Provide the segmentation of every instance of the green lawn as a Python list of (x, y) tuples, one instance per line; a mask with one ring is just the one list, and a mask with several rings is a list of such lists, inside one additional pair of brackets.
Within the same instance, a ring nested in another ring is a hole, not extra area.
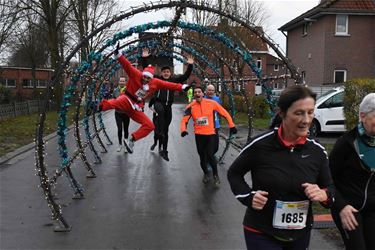
[[(254, 118), (253, 121), (253, 125), (254, 129), (267, 129), (269, 126), (270, 119), (266, 118), (265, 119), (261, 118)], [(237, 112), (235, 116), (235, 123), (238, 125), (247, 125), (248, 123), (248, 117), (246, 113), (238, 112)], [(226, 123), (225, 119), (220, 119), (222, 125), (226, 124)]]
[[(20, 147), (28, 144), (32, 142), (35, 138), (36, 126), (39, 121), (39, 114), (33, 114), (29, 115), (25, 115), (5, 120), (0, 122), (0, 157)], [(56, 131), (57, 127), (58, 113), (55, 111), (51, 112), (48, 112), (46, 116), (45, 127), (44, 133), (47, 135)], [(72, 124), (73, 120), (72, 118), (75, 112), (75, 108), (71, 108), (67, 118), (68, 124)]]

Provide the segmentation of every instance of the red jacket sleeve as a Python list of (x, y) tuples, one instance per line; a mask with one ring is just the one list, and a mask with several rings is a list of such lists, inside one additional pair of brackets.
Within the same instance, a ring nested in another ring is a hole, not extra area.
[(129, 77), (129, 78), (133, 78), (136, 79), (136, 78), (141, 76), (142, 74), (142, 72), (138, 70), (138, 69), (131, 65), (131, 63), (127, 60), (125, 56), (121, 55), (118, 59), (118, 60), (122, 66), (126, 73)]
[(157, 89), (166, 89), (176, 91), (182, 91), (182, 84), (169, 82), (168, 81), (164, 81), (153, 77), (152, 82), (153, 80), (157, 87)]

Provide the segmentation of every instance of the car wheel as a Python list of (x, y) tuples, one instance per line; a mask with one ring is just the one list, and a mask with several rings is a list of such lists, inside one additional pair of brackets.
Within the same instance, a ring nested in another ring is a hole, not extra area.
[(310, 127), (309, 132), (310, 130), (310, 135), (311, 137), (315, 137), (319, 134), (320, 130), (320, 126), (318, 121), (317, 120), (313, 120), (313, 121)]

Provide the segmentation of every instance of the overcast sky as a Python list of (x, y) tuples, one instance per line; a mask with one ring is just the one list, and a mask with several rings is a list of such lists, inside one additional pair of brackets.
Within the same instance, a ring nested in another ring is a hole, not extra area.
[[(319, 4), (320, 0), (257, 0), (263, 3), (267, 10), (269, 17), (265, 24), (265, 29), (268, 34), (285, 50), (285, 46), (286, 40), (283, 34), (279, 31), (277, 29), (286, 23), (303, 13)], [(172, 18), (173, 14), (169, 11), (159, 11), (157, 12), (152, 12), (142, 15), (138, 15), (131, 19), (124, 22), (124, 26), (131, 26), (153, 21), (168, 19)], [(121, 9), (125, 10), (128, 7), (133, 6), (137, 6), (141, 5), (142, 1), (124, 0), (120, 0), (121, 4)], [(144, 16), (147, 15), (147, 18)], [(147, 3), (148, 1), (144, 1)]]
[[(262, 2), (266, 9), (266, 12), (269, 17), (266, 21), (264, 29), (269, 36), (278, 44), (279, 44), (283, 51), (285, 51), (286, 44), (286, 40), (284, 35), (278, 30), (278, 28), (305, 12), (319, 4), (320, 0), (256, 0)], [(156, 21), (161, 20), (170, 20), (173, 16), (173, 12), (168, 10), (161, 10), (163, 11), (151, 12), (144, 14), (139, 14), (129, 19), (122, 22), (124, 28), (128, 28), (132, 26), (137, 25), (144, 23)], [(124, 0), (118, 0), (121, 2), (120, 6), (121, 10), (125, 10), (131, 6), (137, 6), (142, 5), (142, 1)], [(145, 0), (146, 4), (150, 2)]]
[(270, 16), (266, 23), (266, 30), (269, 35), (285, 50), (286, 42), (285, 36), (278, 30), (278, 28), (300, 15), (318, 5), (320, 1), (318, 0), (261, 0), (264, 4)]

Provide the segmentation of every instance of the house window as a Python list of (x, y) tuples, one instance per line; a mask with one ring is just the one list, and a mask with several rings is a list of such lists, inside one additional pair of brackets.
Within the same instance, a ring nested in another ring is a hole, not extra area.
[(279, 71), (279, 65), (278, 64), (274, 64), (274, 71)]
[(346, 15), (336, 15), (336, 33), (334, 34), (339, 35), (348, 35), (348, 16)]
[(278, 83), (276, 81), (273, 85), (274, 90), (275, 89), (278, 89)]
[[(23, 79), (23, 80), (22, 84), (23, 88), (34, 88), (33, 81), (30, 79)], [(38, 79), (35, 80), (36, 88), (46, 88), (47, 84), (47, 81), (45, 80), (36, 80)]]
[(33, 88), (32, 81), (31, 79), (23, 79), (22, 83), (22, 87), (25, 88)]
[(38, 80), (37, 84), (37, 88), (46, 88), (47, 84), (47, 81), (43, 80)]
[(334, 83), (342, 83), (346, 82), (347, 75), (347, 71), (345, 70), (334, 70)]
[(301, 73), (302, 83), (305, 84), (306, 84), (306, 71), (302, 71)]
[(304, 23), (302, 27), (302, 35), (304, 36), (308, 35), (307, 34), (308, 23)]
[(262, 67), (262, 61), (260, 57), (258, 57), (257, 62), (257, 68), (261, 69)]
[(4, 86), (8, 88), (15, 88), (16, 86), (16, 80), (14, 79), (4, 79), (5, 81), (4, 80), (5, 85)]
[(237, 91), (240, 92), (241, 90), (241, 84), (238, 84), (237, 87)]

